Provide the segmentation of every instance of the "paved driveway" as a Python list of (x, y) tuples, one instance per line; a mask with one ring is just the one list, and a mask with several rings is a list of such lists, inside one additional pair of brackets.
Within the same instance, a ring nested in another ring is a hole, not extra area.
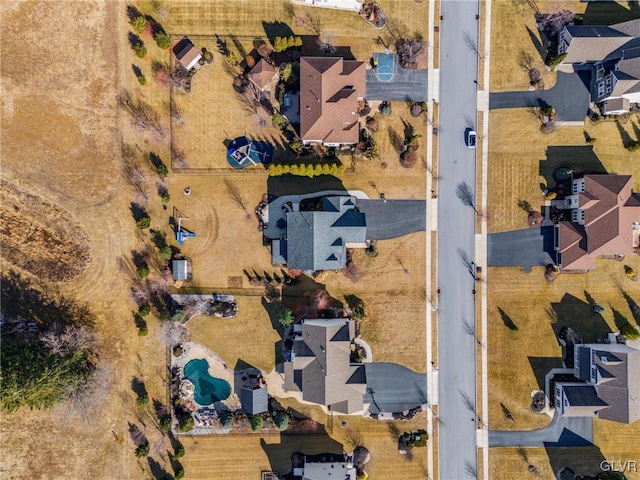
[(530, 271), (532, 266), (554, 264), (552, 259), (553, 249), (553, 226), (546, 226), (539, 228), (533, 228), (497, 233), (488, 235), (488, 266), (522, 266), (526, 272)]
[(550, 90), (490, 93), (489, 109), (515, 108), (544, 105), (545, 104), (555, 106), (557, 121), (583, 121), (587, 114), (590, 98), (590, 94), (583, 79), (589, 72), (574, 73), (570, 74), (558, 72), (556, 85)]
[(356, 204), (360, 211), (366, 214), (367, 232), (367, 240), (380, 240), (394, 238), (411, 233), (419, 231), (424, 231), (426, 228), (426, 202), (423, 200), (377, 200), (357, 199)]
[(523, 447), (578, 446), (588, 446), (592, 445), (593, 439), (593, 421), (591, 417), (564, 417), (556, 412), (552, 421), (547, 427), (537, 430), (489, 431), (489, 447), (521, 446)]
[(388, 412), (386, 413), (400, 412), (417, 407), (426, 403), (426, 375), (415, 372), (397, 364), (382, 362), (365, 363), (367, 383), (367, 392), (364, 398), (364, 403), (371, 403), (369, 411), (373, 413)]
[(415, 101), (427, 101), (427, 85), (428, 71), (425, 69), (405, 69), (396, 64), (396, 73), (392, 80), (388, 82), (383, 82), (377, 79), (374, 69), (366, 69), (366, 99), (371, 100), (402, 101), (409, 99)]

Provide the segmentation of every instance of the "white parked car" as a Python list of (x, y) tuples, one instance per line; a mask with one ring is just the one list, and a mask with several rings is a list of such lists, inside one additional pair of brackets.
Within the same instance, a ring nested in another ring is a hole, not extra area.
[(468, 126), (465, 130), (465, 142), (468, 148), (476, 148), (477, 135), (476, 131), (469, 127)]

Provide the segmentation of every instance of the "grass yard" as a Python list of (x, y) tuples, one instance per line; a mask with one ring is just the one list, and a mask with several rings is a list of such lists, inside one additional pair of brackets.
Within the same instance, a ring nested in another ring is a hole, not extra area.
[[(185, 468), (195, 473), (195, 478), (219, 478), (210, 468), (212, 456), (211, 451), (217, 451), (212, 455), (215, 463), (222, 466), (230, 479), (250, 478), (257, 475), (260, 470), (274, 470), (284, 474), (291, 470), (290, 455), (298, 450), (310, 454), (326, 452), (333, 453), (349, 452), (360, 442), (368, 448), (371, 454), (371, 460), (366, 469), (372, 477), (391, 480), (405, 478), (421, 478), (425, 469), (423, 458), (427, 449), (417, 449), (413, 460), (409, 461), (397, 452), (397, 440), (390, 432), (390, 423), (374, 421), (360, 417), (336, 416), (331, 420), (319, 407), (301, 404), (291, 399), (282, 399), (282, 405), (304, 415), (318, 419), (325, 427), (322, 433), (307, 435), (272, 435), (262, 438), (257, 436), (241, 437), (229, 435), (224, 440), (224, 445), (217, 445), (221, 450), (215, 448), (215, 443), (222, 444), (221, 440), (213, 437), (199, 438), (192, 444), (186, 438), (184, 442), (188, 452), (184, 462)], [(400, 431), (416, 430), (424, 427), (425, 417), (423, 412), (411, 421), (395, 423)], [(243, 458), (250, 459), (243, 462), (237, 460)], [(346, 427), (341, 426), (342, 421), (347, 423)]]
[[(529, 470), (529, 465), (534, 465), (539, 473), (539, 478), (552, 479), (558, 471), (565, 467), (572, 469), (578, 475), (589, 475), (594, 476), (602, 471), (600, 464), (605, 459), (604, 453), (595, 447), (531, 448), (522, 449), (514, 448), (492, 448), (489, 455), (490, 463), (489, 475), (492, 480), (507, 480), (515, 478), (528, 478), (534, 476)], [(637, 473), (627, 473), (627, 480), (633, 480), (639, 478)], [(617, 456), (605, 458), (609, 460), (621, 458)]]
[[(534, 60), (531, 66), (538, 68), (543, 74), (546, 90), (555, 84), (555, 73), (543, 71), (546, 48), (542, 43), (535, 19), (533, 10), (524, 2), (497, 1), (492, 4), (492, 50), (490, 79), (492, 91), (526, 90), (529, 84), (528, 69), (522, 66), (523, 54), (528, 55)], [(584, 14), (584, 24), (597, 25), (606, 25), (623, 22), (640, 17), (640, 10), (623, 2), (587, 2), (571, 1), (565, 2), (545, 1), (536, 3), (542, 13), (547, 13), (559, 8), (572, 10), (575, 14)]]
[[(618, 285), (638, 303), (637, 286), (624, 275), (623, 264), (628, 264), (637, 270), (640, 266), (640, 256), (626, 257), (624, 262), (598, 260), (596, 269), (587, 274), (561, 274), (551, 284), (543, 279), (543, 269), (536, 267), (528, 274), (517, 268), (490, 268), (488, 278), (490, 287), (488, 297), (489, 333), (489, 416), (491, 429), (527, 429), (540, 427), (550, 422), (550, 417), (532, 413), (529, 407), (531, 391), (543, 388), (544, 375), (552, 368), (562, 366), (562, 350), (556, 339), (557, 332), (562, 326), (571, 325), (587, 342), (605, 339), (608, 332), (617, 331), (620, 325), (627, 321), (633, 323), (634, 319), (626, 301), (619, 289)], [(591, 297), (606, 309), (602, 316), (591, 312), (587, 296)], [(515, 422), (510, 422), (505, 419), (500, 405), (502, 401), (515, 417)], [(505, 326), (510, 320), (517, 326), (519, 330), (511, 330)]]
[[(275, 365), (276, 343), (280, 341), (280, 336), (274, 329), (267, 312), (261, 303), (262, 297), (245, 296), (247, 297), (235, 297), (238, 304), (238, 315), (230, 320), (202, 316), (196, 317), (188, 323), (188, 328), (192, 341), (202, 344), (218, 355), (232, 368), (240, 360), (266, 372), (271, 371)], [(230, 339), (243, 339), (241, 349), (238, 343)]]
[[(489, 152), (488, 228), (490, 233), (527, 227), (527, 213), (518, 207), (518, 200), (528, 201), (534, 209), (539, 211), (544, 200), (539, 183), (548, 184), (555, 169), (561, 166), (570, 166), (576, 171), (595, 171), (634, 175), (634, 191), (640, 189), (640, 164), (637, 160), (637, 154), (624, 149), (623, 141), (629, 137), (637, 139), (640, 116), (635, 115), (626, 124), (619, 126), (612, 122), (604, 122), (585, 127), (565, 126), (559, 127), (551, 134), (543, 134), (539, 129), (539, 123), (524, 108), (490, 111)], [(592, 145), (585, 143), (584, 130), (597, 141)]]

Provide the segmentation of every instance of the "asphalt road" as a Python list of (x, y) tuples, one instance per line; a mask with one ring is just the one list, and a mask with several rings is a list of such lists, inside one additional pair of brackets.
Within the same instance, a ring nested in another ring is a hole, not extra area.
[(394, 238), (418, 231), (424, 231), (426, 226), (426, 202), (423, 200), (379, 200), (357, 199), (356, 204), (360, 211), (366, 215), (367, 231), (367, 240), (380, 240)]
[(467, 332), (467, 324), (474, 330), (475, 316), (474, 280), (462, 259), (464, 255), (473, 260), (475, 253), (475, 213), (472, 208), (463, 204), (456, 195), (457, 186), (464, 182), (469, 186), (475, 198), (476, 150), (467, 148), (464, 142), (464, 129), (469, 126), (476, 129), (477, 101), (477, 55), (469, 46), (469, 41), (477, 43), (479, 26), (475, 16), (479, 11), (479, 2), (442, 0), (441, 9), (440, 38), (439, 155), (438, 172), (441, 177), (438, 184), (438, 286), (441, 291), (438, 302), (438, 375), (439, 380), (438, 409), (441, 422), (438, 428), (439, 480), (462, 480), (466, 478), (475, 478), (478, 473), (477, 461), (475, 407), (476, 389), (476, 338)]

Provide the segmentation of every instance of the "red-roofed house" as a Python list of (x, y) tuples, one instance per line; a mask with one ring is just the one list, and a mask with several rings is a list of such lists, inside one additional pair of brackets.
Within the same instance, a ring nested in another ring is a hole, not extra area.
[(321, 143), (327, 146), (353, 145), (359, 141), (359, 124), (358, 101), (365, 97), (365, 62), (344, 59), (340, 57), (302, 57), (300, 63), (300, 137), (305, 144)]
[(625, 256), (633, 253), (633, 230), (640, 228), (640, 193), (632, 193), (633, 177), (629, 175), (608, 175), (586, 175), (582, 178), (574, 179), (572, 185), (572, 194), (565, 197), (564, 208), (571, 210), (571, 221), (564, 221), (556, 225), (555, 236), (556, 263), (564, 271), (587, 271), (595, 267), (595, 258), (606, 256)]
[(187, 70), (189, 70), (195, 66), (202, 57), (202, 53), (196, 47), (189, 38), (185, 36), (173, 47), (173, 52), (179, 64)]

